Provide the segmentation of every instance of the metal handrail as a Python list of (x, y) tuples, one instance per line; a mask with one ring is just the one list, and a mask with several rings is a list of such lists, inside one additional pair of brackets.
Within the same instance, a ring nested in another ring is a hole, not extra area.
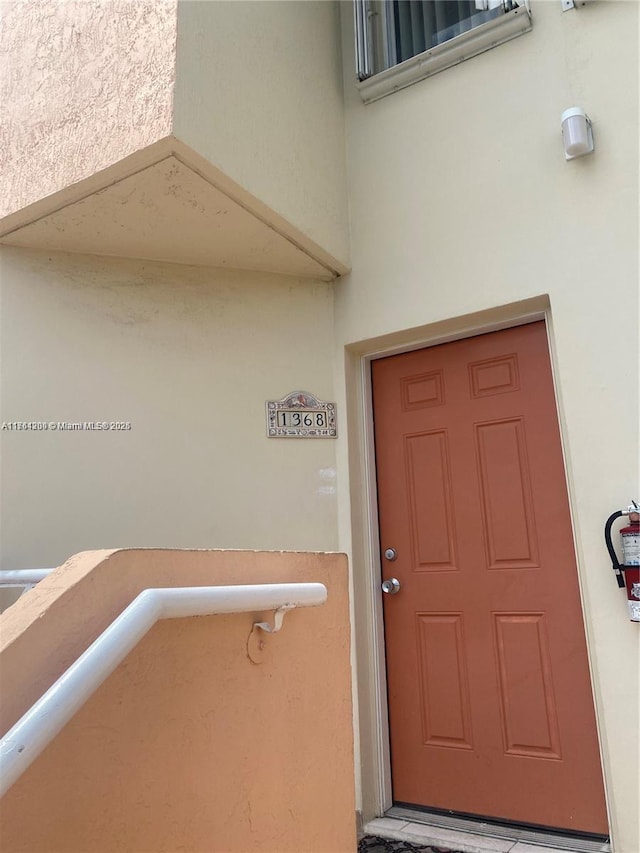
[[(291, 608), (325, 604), (327, 588), (321, 583), (291, 583), (203, 587), (145, 589), (134, 600), (20, 719), (0, 741), (0, 797), (6, 792), (100, 685), (159, 619), (274, 610), (281, 615)], [(267, 623), (255, 623), (263, 628)]]
[(6, 570), (0, 571), (0, 587), (32, 587), (38, 583), (54, 571), (53, 567), (43, 569)]

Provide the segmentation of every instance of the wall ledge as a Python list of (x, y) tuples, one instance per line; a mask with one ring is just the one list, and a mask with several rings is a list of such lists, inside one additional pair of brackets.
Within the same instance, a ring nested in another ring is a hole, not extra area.
[(86, 178), (4, 217), (0, 222), (0, 243), (13, 246), (267, 272), (306, 277), (330, 281), (348, 272), (348, 266), (321, 247), (300, 230), (175, 136), (169, 135)]

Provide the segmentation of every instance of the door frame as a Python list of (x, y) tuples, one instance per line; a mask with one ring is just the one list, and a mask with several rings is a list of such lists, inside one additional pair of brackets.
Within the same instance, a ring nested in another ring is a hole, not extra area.
[[(585, 613), (580, 556), (576, 541), (576, 529), (570, 461), (565, 439), (565, 429), (560, 389), (557, 376), (552, 317), (548, 297), (543, 296), (499, 308), (457, 318), (347, 347), (346, 361), (347, 418), (350, 425), (350, 443), (357, 448), (354, 454), (350, 453), (352, 533), (352, 553), (354, 594), (355, 652), (357, 671), (358, 740), (363, 823), (382, 815), (393, 805), (388, 716), (385, 650), (382, 604), (378, 583), (381, 569), (372, 399), (371, 362), (377, 359), (544, 320), (547, 336), (572, 525), (582, 612), (600, 752), (603, 757), (594, 673), (591, 658), (591, 644)], [(608, 807), (607, 772), (603, 765), (605, 792)]]

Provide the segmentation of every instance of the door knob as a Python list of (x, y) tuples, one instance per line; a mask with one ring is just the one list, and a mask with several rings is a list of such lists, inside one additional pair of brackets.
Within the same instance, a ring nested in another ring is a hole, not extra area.
[(397, 594), (400, 590), (401, 585), (398, 579), (393, 577), (383, 581), (381, 587), (383, 593), (392, 595)]

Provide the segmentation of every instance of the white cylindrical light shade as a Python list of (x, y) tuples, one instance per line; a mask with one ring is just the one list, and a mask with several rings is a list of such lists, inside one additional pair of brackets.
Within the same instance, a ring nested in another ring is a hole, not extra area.
[(561, 120), (564, 147), (566, 159), (572, 159), (591, 152), (593, 148), (593, 140), (589, 120), (584, 110), (578, 107), (573, 107), (563, 112)]

